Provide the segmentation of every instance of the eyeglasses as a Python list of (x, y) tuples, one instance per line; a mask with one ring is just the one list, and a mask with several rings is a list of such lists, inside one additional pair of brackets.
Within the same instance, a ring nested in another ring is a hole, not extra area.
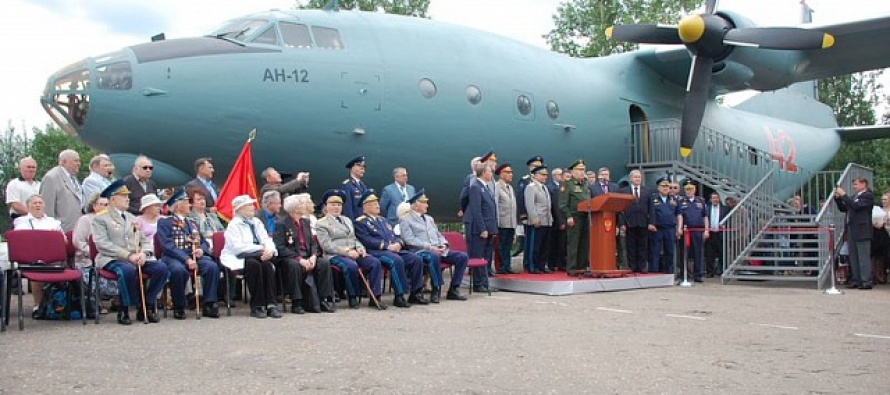
[(153, 170), (153, 166), (142, 166), (142, 169), (145, 170)]

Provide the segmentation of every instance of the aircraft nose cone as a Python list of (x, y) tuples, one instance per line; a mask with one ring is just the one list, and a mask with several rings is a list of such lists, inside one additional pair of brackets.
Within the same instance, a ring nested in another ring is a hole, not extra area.
[(79, 129), (83, 127), (86, 122), (89, 108), (90, 73), (87, 59), (69, 65), (58, 71), (48, 78), (47, 84), (41, 98), (41, 104), (50, 117), (67, 133), (76, 136)]
[(705, 29), (705, 21), (700, 15), (692, 15), (682, 19), (679, 24), (678, 29), (678, 35), (683, 42), (689, 44), (696, 42), (703, 36)]

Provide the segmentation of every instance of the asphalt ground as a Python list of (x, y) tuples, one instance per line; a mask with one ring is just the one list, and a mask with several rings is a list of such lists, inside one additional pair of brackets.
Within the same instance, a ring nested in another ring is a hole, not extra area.
[(190, 393), (209, 394), (350, 393), (427, 394), (456, 393), (535, 394), (539, 393), (642, 394), (812, 394), (890, 394), (890, 286), (880, 286), (870, 291), (850, 290), (844, 295), (830, 296), (809, 288), (752, 283), (721, 284), (710, 279), (689, 289), (677, 287), (556, 297), (502, 292), (487, 296), (476, 292), (465, 302), (443, 300), (441, 304), (379, 311), (364, 307), (349, 311), (341, 301), (337, 314), (285, 315), (281, 320), (248, 318), (248, 310), (240, 302), (231, 317), (196, 320), (190, 311), (188, 320), (163, 319), (159, 324), (120, 326), (108, 314), (100, 325), (26, 319), (25, 332), (17, 331), (14, 316), (8, 331), (0, 335), (0, 394), (69, 393), (109, 394), (126, 393)]

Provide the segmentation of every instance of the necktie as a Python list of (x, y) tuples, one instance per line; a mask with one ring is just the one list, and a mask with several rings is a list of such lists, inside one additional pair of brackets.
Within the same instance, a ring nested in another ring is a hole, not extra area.
[(403, 199), (403, 202), (407, 201), (408, 197), (407, 195), (406, 188), (405, 187), (401, 187), (399, 188)]
[(603, 183), (605, 184), (602, 184), (602, 189), (604, 193), (608, 193), (608, 188), (607, 184)]
[(250, 229), (253, 237), (253, 243), (258, 245), (260, 242), (255, 226), (252, 222), (246, 221), (248, 222), (246, 222)]
[(488, 184), (486, 183), (483, 184), (487, 193), (491, 195), (492, 193), (492, 192)]
[(121, 213), (120, 215), (123, 221), (126, 222), (126, 217), (124, 213)]
[(634, 186), (636, 187), (633, 187), (633, 192), (634, 198), (635, 200), (639, 200), (639, 194), (638, 187)]

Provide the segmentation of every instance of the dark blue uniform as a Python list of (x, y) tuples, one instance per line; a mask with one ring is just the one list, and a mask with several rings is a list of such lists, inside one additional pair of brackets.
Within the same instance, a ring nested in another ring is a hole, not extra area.
[(342, 215), (343, 215), (349, 218), (354, 222), (363, 212), (360, 201), (362, 194), (369, 188), (361, 181), (351, 177), (343, 181), (341, 189), (345, 196), (343, 204)]
[[(683, 224), (689, 232), (690, 242), (690, 251), (694, 259), (693, 275), (694, 281), (701, 281), (702, 276), (703, 250), (703, 236), (705, 229), (705, 221), (708, 216), (707, 206), (701, 197), (695, 196), (691, 198), (685, 196), (680, 199), (680, 211), (683, 220)], [(688, 255), (685, 255), (681, 263), (685, 269), (685, 260)]]
[[(383, 217), (360, 216), (355, 223), (356, 236), (370, 254), (379, 259), (381, 263), (388, 268), (391, 272), (393, 286), (397, 295), (401, 295), (411, 292), (421, 292), (423, 285), (422, 275), (423, 271), (422, 260), (416, 253), (403, 249), (396, 253), (388, 250), (389, 246), (399, 241), (387, 219)], [(410, 285), (407, 278), (410, 274)]]
[[(657, 193), (653, 193), (650, 198), (649, 211), (649, 217), (650, 225), (654, 225), (656, 230), (652, 235), (650, 244), (651, 248), (651, 253), (649, 263), (649, 272), (656, 272), (673, 273), (673, 263), (674, 247), (676, 239), (677, 216), (680, 214), (679, 205), (677, 199), (672, 196), (662, 196)], [(664, 250), (665, 256), (665, 260), (659, 266), (661, 251)]]
[(186, 307), (185, 292), (186, 282), (189, 276), (186, 261), (192, 258), (192, 237), (197, 236), (199, 240), (199, 248), (203, 251), (203, 255), (196, 260), (198, 273), (201, 277), (203, 302), (207, 304), (216, 302), (219, 277), (219, 268), (216, 262), (212, 259), (208, 242), (198, 230), (197, 225), (190, 220), (172, 216), (160, 219), (158, 223), (157, 241), (161, 243), (162, 251), (161, 261), (165, 263), (169, 271), (169, 278), (174, 310), (182, 310)]

